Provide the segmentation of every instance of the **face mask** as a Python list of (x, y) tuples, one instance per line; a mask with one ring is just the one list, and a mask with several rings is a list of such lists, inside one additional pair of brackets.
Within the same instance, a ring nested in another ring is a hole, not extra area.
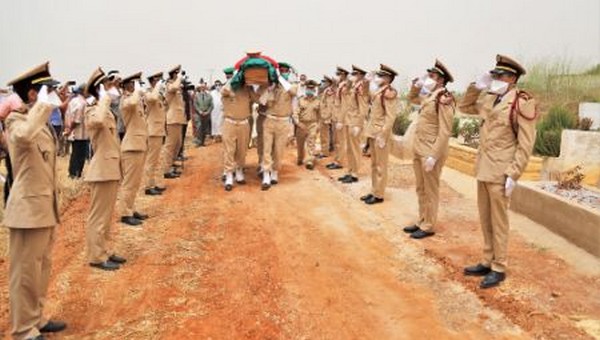
[(315, 91), (313, 90), (306, 90), (306, 95), (310, 97), (315, 96)]
[(356, 83), (357, 77), (353, 75), (352, 74), (349, 78), (350, 81), (354, 83), (355, 81)]
[(436, 87), (437, 83), (436, 81), (429, 77), (427, 77), (423, 83), (423, 88), (427, 89), (429, 92), (434, 91), (432, 90)]
[(495, 94), (500, 95), (505, 94), (507, 90), (509, 86), (510, 85), (506, 82), (498, 80), (493, 80), (490, 86), (489, 92)]
[(384, 83), (384, 79), (381, 77), (380, 76), (376, 76), (374, 80), (374, 81), (376, 85), (381, 87), (383, 84)]
[(288, 73), (282, 73), (281, 75), (285, 80), (289, 80), (290, 76), (290, 74)]

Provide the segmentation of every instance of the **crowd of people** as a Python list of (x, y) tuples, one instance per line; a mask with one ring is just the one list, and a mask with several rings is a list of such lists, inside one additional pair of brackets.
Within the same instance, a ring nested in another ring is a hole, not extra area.
[[(351, 69), (336, 67), (335, 76), (325, 76), (319, 82), (297, 74), (290, 63), (278, 62), (275, 77), (265, 84), (245, 81), (240, 69), (233, 66), (224, 70), (226, 80), (209, 84), (201, 79), (195, 86), (179, 65), (164, 72), (154, 72), (143, 79), (141, 71), (125, 77), (117, 71), (94, 70), (85, 83), (59, 82), (52, 78), (48, 62), (36, 67), (10, 81), (0, 107), (8, 174), (5, 183), (5, 214), (3, 223), (10, 231), (10, 280), (9, 289), (12, 335), (16, 339), (44, 339), (42, 333), (62, 331), (67, 326), (64, 322), (45, 319), (43, 312), (49, 278), (54, 229), (60, 220), (57, 189), (56, 157), (70, 153), (69, 177), (83, 179), (90, 187), (91, 197), (86, 229), (87, 264), (98, 270), (113, 271), (126, 264), (126, 258), (112, 249), (109, 237), (115, 207), (123, 224), (138, 228), (148, 216), (135, 205), (138, 193), (159, 197), (167, 188), (166, 181), (180, 177), (183, 171), (185, 134), (192, 120), (194, 145), (201, 148), (210, 139), (223, 145), (223, 185), (226, 192), (246, 183), (246, 153), (256, 145), (261, 190), (266, 191), (279, 183), (285, 149), (293, 135), (297, 149), (297, 165), (313, 170), (322, 158), (331, 158), (325, 169), (345, 171), (338, 181), (345, 184), (357, 183), (364, 151), (371, 156), (371, 191), (360, 198), (367, 205), (384, 203), (393, 124), (399, 111), (400, 95), (393, 85), (398, 72), (382, 63), (377, 71), (369, 71), (353, 64)], [(517, 82), (526, 71), (519, 63), (509, 57), (497, 55), (495, 67), (469, 85), (463, 98), (458, 103), (446, 86), (455, 77), (439, 59), (412, 83), (406, 99), (419, 108), (414, 139), (413, 160), (419, 211), (414, 224), (403, 228), (414, 240), (434, 236), (438, 210), (440, 177), (447, 155), (455, 109), (482, 117), (481, 142), (476, 166), (479, 210), (484, 240), (483, 258), (479, 264), (465, 268), (465, 275), (483, 276), (481, 288), (495, 287), (504, 280), (507, 266), (508, 205), (511, 193), (526, 166), (533, 147), (536, 117), (535, 102), (529, 94), (518, 89)], [(257, 51), (248, 56), (261, 56)]]

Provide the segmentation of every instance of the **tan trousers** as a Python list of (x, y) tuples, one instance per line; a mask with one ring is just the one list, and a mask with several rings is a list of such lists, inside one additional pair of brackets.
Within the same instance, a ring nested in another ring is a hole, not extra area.
[(150, 136), (148, 139), (148, 146), (145, 172), (146, 176), (146, 181), (145, 188), (148, 189), (156, 187), (164, 187), (162, 179), (162, 175), (163, 175), (160, 171), (160, 156), (161, 150), (163, 143), (163, 137), (157, 136)]
[(320, 126), (320, 136), (321, 154), (327, 157), (330, 155), (331, 132), (331, 124), (327, 123), (321, 123)]
[(334, 123), (334, 137), (335, 149), (334, 162), (338, 164), (342, 164), (346, 161), (347, 153), (347, 143), (346, 128), (342, 127), (341, 129), (337, 129)]
[(313, 165), (315, 161), (316, 147), (316, 141), (317, 135), (318, 123), (314, 122), (315, 123), (302, 123), (305, 125), (306, 129), (297, 128), (297, 152), (298, 162), (303, 162), (305, 157), (305, 153), (309, 154), (306, 163)]
[(346, 130), (347, 144), (348, 165), (347, 174), (348, 174), (354, 177), (358, 177), (358, 173), (360, 169), (360, 166), (362, 151), (360, 147), (362, 129), (356, 136), (352, 133), (353, 127), (347, 126), (343, 128)]
[(121, 168), (123, 173), (123, 177), (120, 190), (120, 195), (118, 201), (118, 211), (121, 216), (132, 216), (135, 209), (135, 200), (139, 191), (142, 179), (146, 153), (142, 151), (127, 151), (121, 153)]
[(183, 132), (181, 124), (171, 124), (167, 126), (167, 134), (163, 148), (163, 173), (167, 173), (171, 171), (173, 164), (174, 160), (175, 160), (183, 142), (182, 137), (182, 132)]
[(281, 120), (268, 117), (267, 118), (264, 123), (264, 138), (263, 161), (263, 169), (266, 171), (279, 171), (281, 166), (282, 161), (290, 130), (290, 125), (288, 121)]
[(383, 148), (379, 147), (373, 138), (369, 138), (367, 143), (370, 143), (371, 155), (371, 166), (372, 188), (372, 194), (378, 198), (384, 198), (385, 189), (387, 185), (388, 167), (388, 163), (390, 148), (390, 144), (391, 140), (389, 138)]
[(259, 114), (256, 119), (256, 122), (257, 142), (258, 165), (263, 163), (264, 139), (264, 121), (266, 120), (266, 116), (262, 115)]
[(507, 267), (507, 247), (509, 227), (508, 212), (509, 198), (504, 196), (505, 190), (503, 184), (484, 182), (478, 181), (478, 204), (480, 219), (484, 240), (484, 258), (482, 264), (499, 272), (505, 272)]
[(224, 156), (224, 168), (225, 172), (233, 172), (237, 167), (242, 168), (245, 166), (245, 161), (249, 143), (249, 123), (246, 121), (240, 124), (232, 123), (226, 119), (223, 124), (222, 128), (222, 132)]
[(90, 210), (87, 222), (86, 238), (87, 246), (87, 255), (89, 263), (97, 263), (105, 261), (111, 255), (107, 248), (107, 244), (110, 240), (110, 228), (112, 224), (112, 217), (116, 201), (119, 185), (119, 181), (105, 181), (101, 182), (90, 182), (91, 197)]
[(43, 315), (43, 309), (45, 304), (51, 268), (51, 256), (54, 239), (54, 226), (45, 228), (23, 229), (10, 228), (9, 259), (10, 263), (9, 274), (9, 296), (11, 327), (11, 334), (14, 339), (22, 339), (33, 338), (40, 334), (38, 329), (44, 326), (48, 321)]
[(446, 157), (437, 161), (433, 169), (429, 172), (425, 172), (424, 167), (425, 158), (419, 157), (415, 157), (413, 160), (413, 165), (416, 181), (416, 190), (419, 207), (419, 218), (417, 224), (419, 228), (425, 231), (433, 231), (435, 225), (437, 221), (439, 202), (439, 186), (441, 173)]

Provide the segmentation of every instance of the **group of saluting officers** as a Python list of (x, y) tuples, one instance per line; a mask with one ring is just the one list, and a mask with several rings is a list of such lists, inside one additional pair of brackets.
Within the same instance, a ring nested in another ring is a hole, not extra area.
[[(309, 80), (301, 84), (288, 82), (291, 65), (279, 62), (278, 79), (268, 86), (245, 85), (235, 90), (227, 83), (221, 90), (224, 118), (223, 127), (224, 183), (226, 191), (232, 190), (234, 183), (244, 183), (245, 158), (250, 136), (249, 120), (254, 103), (259, 114), (256, 120), (262, 189), (267, 190), (279, 181), (279, 173), (289, 135), (290, 118), (295, 125), (298, 151), (298, 164), (314, 170), (317, 157), (316, 144), (319, 130), (322, 156), (329, 156), (331, 138), (334, 145), (333, 161), (327, 165), (327, 169), (346, 169), (340, 181), (347, 184), (357, 182), (361, 156), (361, 138), (366, 137), (371, 155), (372, 191), (360, 199), (369, 205), (383, 202), (393, 123), (398, 112), (398, 92), (392, 85), (398, 72), (383, 63), (377, 72), (368, 72), (354, 65), (351, 72), (338, 66), (335, 77), (325, 77), (321, 83)], [(483, 258), (479, 264), (464, 268), (465, 275), (483, 276), (480, 286), (484, 288), (494, 287), (504, 280), (507, 266), (508, 206), (511, 193), (526, 166), (533, 147), (537, 114), (534, 99), (515, 84), (526, 71), (519, 63), (509, 57), (497, 55), (495, 68), (471, 83), (459, 104), (446, 88), (446, 84), (455, 80), (447, 67), (439, 60), (421, 77), (414, 79), (407, 97), (410, 102), (420, 106), (414, 141), (414, 168), (419, 209), (416, 224), (403, 228), (414, 240), (434, 236), (439, 202), (439, 179), (447, 156), (453, 116), (457, 107), (462, 113), (482, 116), (481, 138), (476, 167), (479, 211), (484, 241)], [(165, 189), (163, 179), (176, 178), (182, 174), (174, 162), (182, 142), (182, 126), (186, 125), (184, 110), (181, 66), (168, 70), (168, 79), (165, 84), (162, 71), (148, 76), (149, 90), (140, 90), (141, 72), (122, 79), (97, 68), (83, 87), (87, 103), (84, 122), (91, 139), (93, 154), (85, 179), (91, 186), (91, 201), (86, 233), (88, 265), (103, 270), (117, 270), (127, 260), (111, 251), (109, 241), (113, 210), (116, 203), (123, 223), (137, 225), (148, 216), (135, 210), (135, 198), (141, 184), (144, 167), (146, 175), (145, 193), (158, 196)], [(63, 331), (67, 324), (45, 318), (43, 312), (49, 280), (54, 229), (59, 222), (56, 170), (57, 137), (48, 123), (50, 112), (61, 103), (54, 89), (57, 83), (50, 74), (49, 63), (44, 63), (9, 82), (21, 102), (15, 101), (5, 122), (9, 152), (13, 164), (14, 182), (7, 202), (3, 224), (10, 230), (9, 256), (10, 260), (9, 291), (12, 336), (16, 339), (44, 339), (42, 333)], [(111, 111), (111, 104), (119, 100), (126, 131), (119, 144), (115, 115)]]

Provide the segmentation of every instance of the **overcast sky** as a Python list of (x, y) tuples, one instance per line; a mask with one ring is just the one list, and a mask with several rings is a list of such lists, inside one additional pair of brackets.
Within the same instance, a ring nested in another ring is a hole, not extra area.
[(0, 83), (3, 87), (6, 82), (31, 67), (47, 60), (51, 61), (51, 70), (56, 79), (84, 81), (96, 66), (102, 66), (105, 70), (117, 69), (126, 74), (138, 71), (153, 72), (181, 63), (196, 83), (201, 77), (222, 76), (220, 70), (241, 58), (247, 49), (258, 49), (280, 61), (287, 61), (312, 78), (321, 78), (324, 73), (332, 74), (337, 64), (349, 67), (352, 63), (374, 70), (381, 62), (390, 65), (400, 73), (397, 85), (404, 86), (409, 79), (421, 74), (438, 56), (446, 63), (457, 79), (455, 87), (462, 87), (478, 74), (493, 67), (495, 53), (504, 53), (521, 60), (526, 66), (538, 60), (567, 59), (582, 67), (600, 62), (600, 0), (507, 0), (499, 1), (477, 0), (434, 0), (424, 1), (384, 0), (352, 1), (348, 0), (254, 1), (231, 0), (193, 1), (106, 0), (102, 1), (60, 0), (3, 0), (0, 11)]

